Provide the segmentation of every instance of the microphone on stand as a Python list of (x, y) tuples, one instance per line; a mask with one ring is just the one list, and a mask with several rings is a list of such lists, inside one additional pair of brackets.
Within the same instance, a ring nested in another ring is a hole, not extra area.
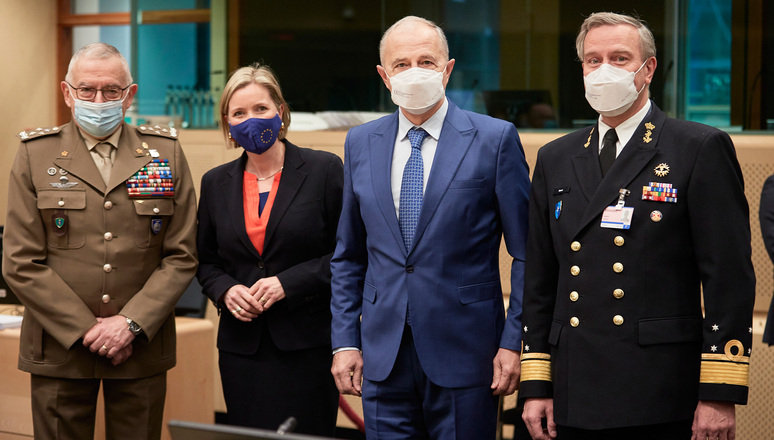
[(278, 428), (276, 432), (279, 434), (284, 434), (293, 432), (297, 424), (297, 419), (291, 416), (286, 419)]

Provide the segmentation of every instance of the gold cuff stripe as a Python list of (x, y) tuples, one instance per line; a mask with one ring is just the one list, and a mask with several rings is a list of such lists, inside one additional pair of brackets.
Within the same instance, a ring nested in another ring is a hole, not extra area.
[(724, 354), (717, 354), (705, 353), (701, 355), (702, 360), (715, 361), (725, 361), (727, 362), (732, 361), (749, 364), (749, 360), (750, 360), (749, 356), (740, 356), (734, 359), (730, 359), (729, 357)]
[(728, 362), (720, 362), (705, 360), (701, 363), (700, 383), (711, 384), (726, 384), (744, 386), (749, 386), (749, 364), (740, 364)]
[(552, 382), (551, 371), (551, 362), (545, 359), (529, 359), (527, 360), (522, 360), (521, 367), (521, 382), (535, 380)]
[(546, 353), (522, 353), (521, 358), (522, 361), (527, 360), (550, 360), (551, 356), (550, 354)]

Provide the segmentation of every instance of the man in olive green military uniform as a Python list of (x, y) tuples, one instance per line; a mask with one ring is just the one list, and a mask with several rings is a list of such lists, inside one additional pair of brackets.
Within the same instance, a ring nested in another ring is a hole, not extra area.
[(175, 365), (175, 338), (174, 305), (193, 277), (197, 264), (195, 248), (196, 210), (192, 179), (174, 129), (124, 124), (124, 115), (137, 90), (124, 57), (111, 45), (96, 43), (85, 46), (73, 56), (61, 87), (66, 104), (72, 111), (74, 121), (59, 127), (20, 132), (21, 143), (10, 176), (7, 220), (4, 236), (3, 275), (25, 307), (20, 346), (19, 369), (31, 373), (33, 423), (35, 439), (93, 439), (97, 396), (101, 384), (104, 392), (107, 439), (159, 439), (166, 388), (166, 371)]

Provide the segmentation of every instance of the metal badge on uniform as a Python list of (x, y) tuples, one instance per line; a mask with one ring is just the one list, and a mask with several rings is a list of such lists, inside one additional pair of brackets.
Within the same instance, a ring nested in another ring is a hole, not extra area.
[(625, 207), (619, 208), (616, 206), (608, 206), (602, 214), (601, 227), (605, 228), (620, 229), (630, 229), (634, 208), (632, 207)]
[(156, 235), (161, 232), (162, 228), (162, 219), (160, 218), (155, 218), (155, 217), (151, 219), (151, 231), (152, 231), (154, 235)]
[(69, 182), (69, 180), (65, 175), (61, 175), (63, 176), (60, 176), (60, 182), (58, 183), (50, 183), (50, 186), (55, 188), (59, 188), (63, 189), (70, 188), (77, 185), (79, 183), (77, 182)]
[(61, 210), (57, 210), (52, 217), (52, 230), (55, 235), (59, 237), (64, 236), (67, 232), (69, 224), (68, 223), (68, 216)]
[(555, 210), (554, 215), (555, 213), (555, 218), (558, 220), (561, 214), (562, 206), (562, 201), (558, 201), (555, 206)]
[(49, 167), (47, 171), (48, 175), (53, 176), (57, 173), (57, 171), (55, 167)]
[(650, 217), (653, 222), (660, 222), (663, 217), (663, 215), (660, 211), (656, 210), (655, 210), (651, 212)]
[(159, 156), (159, 154), (157, 150), (155, 149), (149, 149), (149, 150), (151, 157), (156, 158), (160, 157)]

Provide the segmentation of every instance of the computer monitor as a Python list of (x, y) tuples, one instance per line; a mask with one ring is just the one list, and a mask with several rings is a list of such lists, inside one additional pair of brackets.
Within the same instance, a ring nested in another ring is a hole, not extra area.
[(546, 90), (491, 90), (482, 92), (483, 98), (488, 115), (511, 122), (518, 128), (556, 128), (556, 116), (551, 103), (550, 91)]
[(2, 263), (3, 241), (3, 232), (4, 226), (0, 224), (0, 304), (10, 304), (17, 305), (21, 304), (20, 300), (16, 296), (7, 284), (2, 275)]
[(175, 420), (171, 420), (168, 424), (169, 429), (172, 440), (334, 440), (332, 438), (289, 433), (281, 434), (271, 431), (217, 424), (206, 424)]
[(193, 278), (190, 284), (178, 301), (175, 307), (175, 315), (179, 316), (197, 318), (205, 318), (208, 299), (202, 292), (202, 288), (195, 277)]

